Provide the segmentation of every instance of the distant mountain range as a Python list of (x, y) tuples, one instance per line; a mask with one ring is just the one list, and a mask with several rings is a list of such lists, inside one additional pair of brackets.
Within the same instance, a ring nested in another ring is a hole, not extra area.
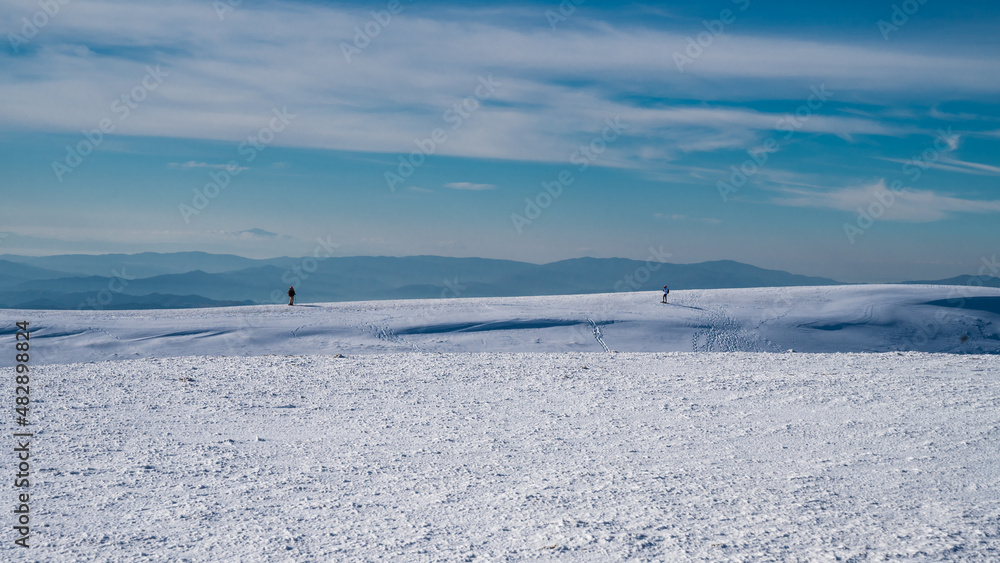
[(992, 287), (1000, 287), (1000, 277), (963, 275), (947, 279), (932, 281), (917, 281), (901, 282), (907, 284), (953, 285), (955, 286)]
[(319, 260), (287, 257), (259, 260), (230, 255), (190, 252), (29, 257), (0, 254), (0, 307), (44, 309), (133, 309), (211, 307), (282, 302), (288, 285), (296, 285), (298, 303), (398, 299), (581, 294), (660, 289), (665, 283), (676, 289), (703, 289), (833, 285), (840, 283), (830, 279), (797, 275), (782, 271), (768, 270), (733, 261), (718, 261), (695, 264), (649, 263), (637, 260), (581, 258), (541, 265), (505, 260), (427, 256), (399, 257), (338, 257)]

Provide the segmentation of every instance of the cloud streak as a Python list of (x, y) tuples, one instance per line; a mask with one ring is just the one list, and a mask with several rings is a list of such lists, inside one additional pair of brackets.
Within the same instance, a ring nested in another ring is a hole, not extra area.
[[(184, 170), (201, 169), (218, 169), (222, 170), (227, 169), (227, 164), (212, 164), (196, 161), (189, 161), (181, 163), (169, 163), (169, 168)], [(243, 171), (249, 169), (246, 167), (237, 167), (237, 171)]]
[(451, 183), (445, 184), (445, 187), (456, 190), (477, 191), (491, 190), (496, 188), (496, 186), (491, 184), (487, 184), (463, 182), (459, 182), (455, 183)]
[(930, 168), (952, 172), (975, 175), (994, 176), (1000, 175), (1000, 167), (974, 162), (963, 161), (948, 157), (942, 157), (936, 161), (889, 158), (880, 158), (880, 160), (902, 164), (916, 168)]
[[(788, 187), (780, 189), (784, 195), (773, 198), (772, 202), (780, 205), (831, 209), (855, 213), (860, 209), (866, 209), (872, 202), (884, 200), (893, 202), (889, 205), (885, 205), (885, 214), (879, 219), (900, 222), (930, 222), (939, 221), (961, 213), (1000, 213), (1000, 200), (974, 200), (943, 194), (930, 190), (907, 189), (890, 193), (883, 178), (872, 184), (823, 190), (822, 191)], [(891, 195), (891, 199), (886, 194)]]

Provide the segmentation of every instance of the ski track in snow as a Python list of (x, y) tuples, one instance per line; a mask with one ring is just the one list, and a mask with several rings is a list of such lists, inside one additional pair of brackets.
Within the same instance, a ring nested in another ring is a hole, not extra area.
[(482, 561), (770, 561), (997, 560), (1000, 556), (1000, 364), (995, 356), (908, 354), (602, 353), (549, 354), (384, 354), (334, 358), (330, 356), (188, 357), (40, 366), (33, 372), (36, 421), (32, 549), (0, 546), (6, 560), (63, 561), (95, 560)]

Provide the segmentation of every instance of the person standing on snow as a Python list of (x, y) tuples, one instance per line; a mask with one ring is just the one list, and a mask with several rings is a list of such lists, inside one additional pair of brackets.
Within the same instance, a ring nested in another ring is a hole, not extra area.
[(291, 286), (288, 291), (287, 294), (289, 297), (289, 301), (288, 305), (291, 306), (294, 304), (294, 298), (296, 294), (296, 293), (293, 286)]
[(669, 289), (667, 285), (663, 286), (663, 292), (662, 303), (668, 303), (668, 299)]

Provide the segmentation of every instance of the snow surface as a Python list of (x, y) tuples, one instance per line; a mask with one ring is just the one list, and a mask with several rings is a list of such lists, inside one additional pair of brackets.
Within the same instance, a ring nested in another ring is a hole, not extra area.
[[(913, 351), (968, 353), (1000, 353), (1000, 289), (951, 286), (861, 285), (754, 289), (671, 291), (669, 305), (660, 304), (661, 293), (623, 293), (574, 296), (356, 302), (296, 306), (278, 305), (201, 309), (137, 311), (7, 311), (13, 317), (29, 319), (36, 333), (34, 362), (55, 363), (195, 355), (254, 356), (264, 354), (360, 354), (412, 351), (435, 352), (667, 352), (671, 351), (854, 352)], [(13, 364), (13, 357), (0, 354), (0, 366)], [(949, 306), (929, 304), (950, 298)], [(0, 334), (14, 332), (12, 321)]]
[[(847, 286), (840, 287), (672, 292), (673, 305), (659, 305), (657, 294), (367, 303), (136, 312), (8, 311), (9, 322), (32, 321), (33, 534), (29, 551), (15, 547), (8, 522), (0, 559), (30, 561), (377, 561), (615, 561), (769, 561), (1000, 560), (1000, 361), (995, 289), (963, 289), (966, 303), (927, 304), (948, 297), (946, 288), (928, 286)], [(909, 347), (957, 353), (837, 353)], [(4, 475), (14, 474), (14, 455), (0, 456)], [(13, 397), (12, 377), (4, 377), (4, 396)]]
[[(30, 554), (37, 561), (113, 560), (461, 561), (536, 560), (594, 561), (957, 560), (1000, 559), (1000, 364), (995, 356), (904, 354), (444, 354), (408, 353), (334, 358), (329, 356), (195, 357), (45, 366), (35, 370), (39, 435), (35, 439), (39, 472), (34, 496), (39, 526)], [(8, 538), (1, 550), (21, 559)]]

